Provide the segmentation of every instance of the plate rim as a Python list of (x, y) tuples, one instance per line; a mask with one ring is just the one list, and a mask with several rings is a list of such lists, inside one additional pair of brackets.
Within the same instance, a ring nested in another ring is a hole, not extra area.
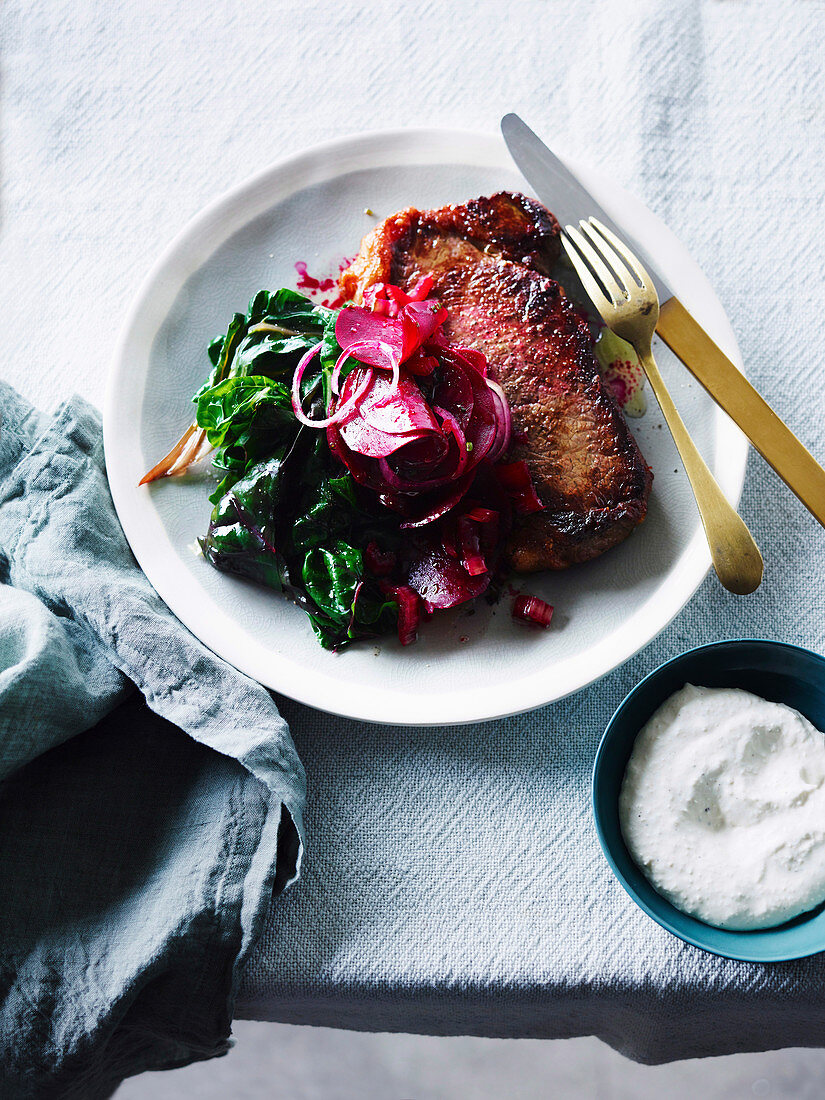
[[(194, 614), (157, 561), (141, 527), (140, 513), (147, 509), (136, 500), (124, 472), (124, 450), (117, 441), (117, 392), (126, 368), (126, 353), (159, 285), (186, 259), (188, 276), (209, 259), (227, 238), (262, 212), (246, 209), (263, 187), (275, 186), (280, 175), (322, 165), (322, 171), (290, 192), (358, 170), (340, 159), (367, 159), (362, 168), (378, 167), (377, 158), (402, 149), (408, 155), (432, 147), (447, 147), (453, 163), (515, 171), (500, 135), (489, 132), (429, 127), (372, 130), (338, 137), (286, 155), (224, 191), (188, 220), (155, 260), (140, 284), (121, 327), (109, 367), (104, 404), (103, 429), (107, 474), (115, 508), (129, 545), (151, 585), (173, 613), (212, 652), (268, 688), (295, 701), (336, 716), (397, 726), (441, 726), (486, 722), (526, 712), (557, 702), (603, 679), (651, 643), (691, 600), (709, 570), (710, 557), (699, 525), (684, 549), (678, 583), (667, 585), (681, 594), (665, 603), (665, 616), (652, 631), (627, 631), (628, 644), (616, 648), (606, 665), (584, 680), (549, 692), (540, 686), (541, 670), (513, 682), (520, 698), (516, 701), (513, 688), (500, 690), (501, 702), (491, 706), (491, 689), (471, 689), (417, 695), (415, 715), (400, 719), (390, 704), (397, 694), (391, 689), (338, 693), (320, 699), (310, 684), (277, 682), (257, 660), (243, 653), (208, 623), (193, 624)], [(639, 207), (680, 251), (680, 261), (689, 263), (692, 277), (714, 301), (726, 329), (726, 347), (731, 360), (744, 372), (737, 341), (726, 313), (711, 284), (685, 246), (641, 199), (614, 184), (616, 196)], [(723, 413), (717, 424), (717, 440), (725, 434), (738, 457), (737, 469), (727, 494), (736, 506), (744, 485), (749, 443)], [(223, 227), (221, 240), (206, 250), (198, 241), (215, 220)], [(627, 626), (644, 614), (652, 601), (648, 598), (634, 613)], [(586, 174), (587, 166), (565, 156), (565, 163)], [(433, 156), (410, 163), (446, 163)], [(225, 228), (233, 209), (238, 224)], [(655, 594), (658, 607), (663, 603), (660, 588)], [(269, 196), (269, 205), (279, 200), (278, 194)], [(181, 281), (176, 279), (174, 293), (180, 291)], [(277, 654), (271, 663), (277, 669)]]

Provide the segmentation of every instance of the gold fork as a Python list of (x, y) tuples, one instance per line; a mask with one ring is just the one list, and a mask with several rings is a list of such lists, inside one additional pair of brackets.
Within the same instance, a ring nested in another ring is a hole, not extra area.
[(763, 572), (763, 559), (747, 526), (726, 498), (698, 451), (678, 412), (652, 355), (652, 337), (659, 317), (659, 301), (651, 280), (638, 260), (622, 241), (596, 218), (580, 222), (580, 230), (568, 225), (562, 243), (584, 287), (608, 328), (635, 348), (679, 452), (698, 506), (717, 576), (724, 587), (735, 594), (747, 594), (759, 587)]

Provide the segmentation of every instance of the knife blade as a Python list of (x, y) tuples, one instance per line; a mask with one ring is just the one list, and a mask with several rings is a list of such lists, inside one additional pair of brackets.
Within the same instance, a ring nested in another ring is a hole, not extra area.
[(509, 113), (501, 121), (502, 134), (515, 163), (539, 198), (563, 224), (577, 225), (580, 220), (596, 215), (635, 251), (655, 283), (660, 303), (660, 316), (655, 331), (691, 372), (714, 400), (733, 420), (762, 456), (821, 524), (825, 527), (825, 470), (760, 395), (676, 297), (647, 251), (630, 233), (616, 224), (575, 176), (516, 114)]
[(543, 144), (534, 132), (516, 114), (508, 114), (501, 120), (501, 130), (510, 153), (517, 166), (536, 193), (541, 202), (551, 210), (562, 226), (569, 224), (576, 226), (583, 217), (595, 216), (626, 242), (636, 253), (654, 282), (660, 303), (672, 297), (673, 292), (642, 245), (616, 223), (555, 154)]

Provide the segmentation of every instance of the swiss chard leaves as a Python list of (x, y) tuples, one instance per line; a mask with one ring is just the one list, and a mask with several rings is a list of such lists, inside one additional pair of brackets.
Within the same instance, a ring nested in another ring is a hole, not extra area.
[[(324, 339), (334, 341), (335, 312), (315, 304), (299, 293), (284, 288), (273, 293), (262, 290), (251, 300), (246, 314), (235, 313), (226, 333), (212, 342), (208, 352), (213, 368), (210, 378), (195, 396), (197, 425), (206, 430), (209, 443), (217, 450), (212, 462), (223, 478), (210, 499), (215, 504), (237, 479), (249, 472), (255, 464), (282, 445), (289, 445), (296, 437), (299, 426), (292, 411), (290, 393), (293, 372), (300, 358)], [(329, 398), (328, 385), (321, 385), (322, 368), (316, 360), (315, 370), (306, 372), (303, 388), (305, 399)]]
[(331, 317), (333, 328), (335, 312), (315, 304), (302, 295), (286, 288), (273, 293), (262, 290), (251, 300), (246, 314), (236, 313), (229, 324), (226, 334), (216, 338), (209, 346), (209, 356), (213, 371), (208, 381), (195, 396), (196, 403), (203, 393), (227, 378), (236, 375), (264, 375), (289, 382), (294, 368), (301, 355), (320, 342)]
[(381, 529), (379, 520), (360, 500), (356, 486), (350, 474), (319, 476), (317, 468), (324, 455), (322, 450), (305, 466), (304, 485), (298, 513), (292, 523), (291, 532), (296, 561), (302, 560), (300, 573), (306, 593), (317, 610), (306, 609), (318, 639), (327, 648), (341, 648), (354, 639), (374, 636), (392, 629), (397, 621), (397, 605), (381, 593), (376, 579), (365, 571), (362, 551), (353, 542), (363, 547), (378, 536), (386, 548), (397, 536), (397, 532)]
[(340, 648), (350, 641), (360, 637), (373, 636), (392, 628), (398, 617), (396, 604), (382, 596), (373, 580), (365, 578), (362, 551), (338, 539), (331, 547), (313, 549), (305, 557), (302, 570), (302, 578), (307, 594), (317, 610), (307, 610), (317, 637), (325, 648)]
[(370, 637), (391, 630), (397, 621), (397, 605), (381, 593), (377, 580), (365, 571), (362, 551), (349, 540), (354, 539), (366, 545), (375, 527), (375, 518), (358, 502), (356, 486), (349, 474), (322, 476), (323, 451), (314, 435), (304, 428), (305, 436), (273, 457), (259, 463), (223, 495), (215, 507), (207, 538), (201, 542), (204, 554), (216, 568), (248, 578), (278, 590), (287, 590), (306, 612), (323, 647), (338, 650), (356, 638)]
[(353, 520), (359, 511), (355, 495), (355, 484), (347, 472), (341, 476), (325, 478), (318, 483), (314, 497), (309, 493), (303, 503), (304, 510), (295, 518), (292, 527), (292, 537), (297, 548), (308, 549), (317, 547), (352, 528)]
[(210, 499), (216, 503), (231, 484), (262, 459), (282, 446), (288, 446), (295, 438), (299, 426), (292, 410), (290, 394), (283, 384), (262, 376), (232, 376), (200, 394), (197, 404), (197, 422), (206, 432), (209, 443), (217, 449), (212, 464), (223, 474), (223, 480)]
[[(211, 377), (196, 395), (197, 422), (216, 451), (212, 462), (223, 478), (210, 499), (215, 504), (207, 536), (200, 542), (205, 557), (218, 569), (288, 593), (307, 612), (318, 639), (326, 648), (338, 649), (355, 639), (390, 631), (397, 622), (397, 605), (381, 593), (377, 579), (365, 571), (361, 547), (377, 539), (384, 549), (393, 549), (398, 536), (397, 523), (377, 514), (375, 505), (365, 501), (351, 477), (331, 458), (324, 433), (303, 427), (294, 416), (291, 400), (292, 375), (300, 358), (320, 343), (320, 354), (306, 370), (301, 388), (304, 408), (313, 419), (323, 418), (329, 401), (332, 371), (341, 351), (334, 334), (337, 312), (316, 305), (298, 293), (286, 289), (271, 293), (262, 290), (250, 302), (247, 314), (235, 314), (225, 335), (210, 344)], [(349, 359), (344, 374), (356, 364)]]
[(289, 392), (284, 385), (266, 377), (254, 375), (228, 378), (200, 395), (197, 405), (197, 421), (199, 426), (205, 429), (210, 443), (217, 448), (227, 446), (249, 431), (252, 426), (263, 427), (258, 421), (264, 413), (269, 424), (285, 426), (295, 423)]
[(285, 492), (286, 453), (281, 451), (258, 465), (245, 477), (241, 479), (219, 500), (213, 512), (207, 535), (200, 541), (203, 554), (211, 564), (223, 571), (244, 577), (280, 591), (288, 582), (288, 571), (281, 541), (279, 507)]

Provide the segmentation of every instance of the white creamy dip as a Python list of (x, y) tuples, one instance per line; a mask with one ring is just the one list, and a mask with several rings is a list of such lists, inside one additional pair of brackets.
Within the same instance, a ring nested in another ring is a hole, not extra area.
[(621, 827), (629, 852), (654, 887), (678, 908), (712, 925), (730, 929), (749, 930), (774, 926), (811, 909), (825, 900), (825, 736), (797, 711), (738, 689), (718, 689), (687, 685), (664, 702), (638, 735), (625, 773), (619, 801)]

